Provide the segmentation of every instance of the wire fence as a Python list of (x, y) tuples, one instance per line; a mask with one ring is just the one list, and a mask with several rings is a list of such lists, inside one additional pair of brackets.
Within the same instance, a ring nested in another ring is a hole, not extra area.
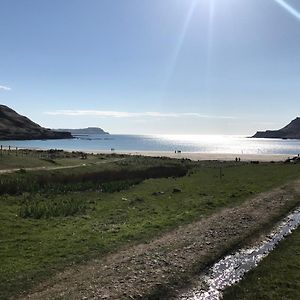
[[(30, 157), (43, 158), (52, 159), (60, 157), (68, 157), (73, 154), (74, 157), (75, 152), (70, 153), (66, 153), (65, 151), (57, 149), (42, 150), (36, 149), (32, 149), (17, 147), (12, 146), (8, 145), (0, 145), (0, 158), (1, 158), (5, 156), (11, 156)], [(80, 155), (83, 156), (83, 152), (76, 152), (76, 156)]]

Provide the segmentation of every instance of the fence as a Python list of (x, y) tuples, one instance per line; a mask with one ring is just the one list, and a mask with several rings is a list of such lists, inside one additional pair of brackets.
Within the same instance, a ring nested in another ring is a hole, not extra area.
[(44, 158), (51, 159), (59, 157), (67, 157), (63, 150), (52, 149), (48, 150), (44, 150), (32, 149), (16, 147), (8, 145), (0, 145), (0, 159), (4, 156), (19, 156), (23, 157), (27, 156), (39, 158)]

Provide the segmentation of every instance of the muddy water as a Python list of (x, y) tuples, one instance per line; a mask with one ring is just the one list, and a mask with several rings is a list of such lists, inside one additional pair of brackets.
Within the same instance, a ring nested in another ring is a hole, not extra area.
[[(226, 288), (240, 281), (246, 273), (257, 266), (259, 262), (271, 252), (278, 244), (282, 240), (300, 225), (300, 207), (291, 213), (268, 235), (259, 243), (240, 250), (223, 258), (213, 265), (199, 280), (199, 287), (196, 286), (178, 297), (178, 299), (185, 300), (217, 300), (222, 298), (222, 291)], [(204, 289), (203, 286), (207, 286)]]

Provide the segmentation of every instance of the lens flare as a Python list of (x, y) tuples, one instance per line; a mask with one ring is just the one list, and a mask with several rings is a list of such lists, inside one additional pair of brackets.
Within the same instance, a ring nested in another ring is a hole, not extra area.
[(207, 97), (209, 97), (210, 89), (209, 84), (209, 80), (211, 76), (211, 65), (213, 50), (214, 30), (215, 9), (215, 2), (216, 1), (212, 0), (209, 3), (209, 14), (208, 33), (207, 51), (206, 64), (206, 83), (205, 81), (207, 92)]
[[(176, 46), (171, 57), (169, 67), (167, 73), (165, 84), (167, 86), (175, 70), (186, 36), (196, 8), (199, 3), (199, 0), (191, 0), (190, 6), (189, 8), (182, 27), (179, 34)], [(207, 50), (206, 71), (207, 75), (209, 74), (211, 55), (213, 35), (214, 9), (215, 11), (215, 0), (208, 1), (208, 33)]]
[(299, 20), (300, 20), (300, 12), (299, 12), (294, 8), (283, 0), (273, 0), (277, 3), (282, 7), (288, 12)]
[(167, 78), (168, 82), (173, 73), (177, 63), (187, 32), (194, 13), (198, 0), (193, 0), (191, 3), (187, 14), (182, 28), (179, 34), (178, 40), (172, 56)]

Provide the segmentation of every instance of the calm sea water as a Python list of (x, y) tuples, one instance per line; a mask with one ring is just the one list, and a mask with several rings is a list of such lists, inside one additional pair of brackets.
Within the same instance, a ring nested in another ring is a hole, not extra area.
[(33, 148), (48, 149), (52, 148), (68, 150), (80, 150), (85, 151), (89, 150), (93, 151), (110, 150), (113, 148), (117, 151), (171, 151), (180, 150), (184, 152), (218, 153), (239, 154), (296, 154), (300, 153), (300, 140), (261, 139), (251, 139), (246, 137), (236, 136), (197, 135), (90, 135), (79, 137), (75, 139), (59, 140), (44, 140), (22, 141), (0, 141), (1, 145), (17, 147)]

